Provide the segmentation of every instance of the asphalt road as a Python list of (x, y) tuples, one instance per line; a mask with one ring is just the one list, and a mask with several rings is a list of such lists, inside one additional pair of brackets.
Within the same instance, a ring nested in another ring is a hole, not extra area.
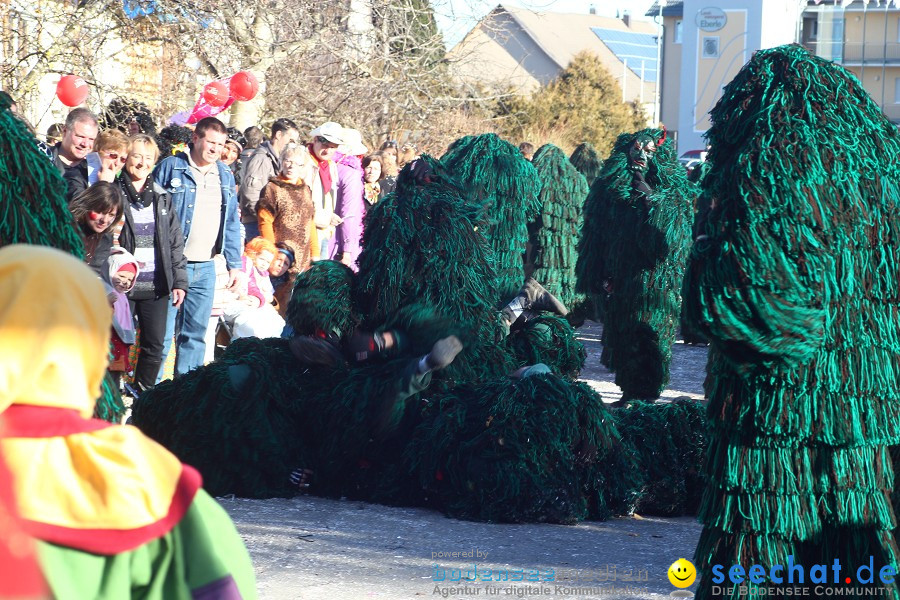
[[(399, 508), (306, 496), (289, 499), (256, 500), (219, 499), (233, 518), (250, 551), (256, 569), (260, 599), (331, 600), (445, 598), (501, 598), (662, 599), (677, 591), (667, 579), (667, 568), (680, 557), (691, 558), (701, 527), (691, 518), (623, 518), (602, 522), (586, 522), (573, 526), (538, 524), (514, 525), (458, 521), (426, 509)], [(672, 381), (662, 398), (688, 396), (701, 399), (707, 349), (678, 343), (673, 347)], [(579, 332), (589, 356), (581, 377), (599, 391), (607, 403), (622, 396), (611, 375), (599, 362), (601, 326), (588, 323)], [(466, 584), (464, 577), (477, 580)]]

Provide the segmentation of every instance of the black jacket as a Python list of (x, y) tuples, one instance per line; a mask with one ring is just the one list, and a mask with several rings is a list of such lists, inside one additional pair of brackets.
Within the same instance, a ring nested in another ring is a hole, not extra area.
[[(160, 266), (160, 271), (163, 275), (167, 293), (174, 289), (188, 290), (188, 280), (186, 270), (186, 260), (183, 254), (184, 240), (177, 215), (173, 209), (168, 193), (154, 181), (152, 184), (155, 221), (154, 243), (156, 264)], [(119, 237), (119, 244), (126, 250), (134, 254), (135, 248), (134, 220), (131, 211), (131, 204), (123, 192), (123, 196), (125, 223)], [(126, 176), (123, 171), (122, 177)]]
[(73, 198), (89, 187), (87, 161), (83, 160), (73, 166), (66, 165), (59, 157), (60, 144), (57, 144), (50, 149), (52, 161), (64, 179), (67, 185), (66, 201), (70, 204)]

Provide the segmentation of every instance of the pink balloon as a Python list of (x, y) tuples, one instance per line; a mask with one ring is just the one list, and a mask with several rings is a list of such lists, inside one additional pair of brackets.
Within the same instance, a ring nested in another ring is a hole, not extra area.
[(238, 101), (248, 101), (253, 99), (258, 92), (259, 86), (258, 81), (251, 71), (240, 71), (232, 76), (230, 82), (230, 91), (233, 98)]
[(83, 103), (89, 95), (90, 89), (87, 83), (81, 77), (71, 74), (62, 77), (57, 84), (56, 96), (65, 106), (74, 107)]
[(218, 107), (225, 105), (229, 98), (229, 91), (225, 84), (219, 81), (214, 81), (207, 84), (204, 88), (202, 94), (203, 99), (211, 106)]

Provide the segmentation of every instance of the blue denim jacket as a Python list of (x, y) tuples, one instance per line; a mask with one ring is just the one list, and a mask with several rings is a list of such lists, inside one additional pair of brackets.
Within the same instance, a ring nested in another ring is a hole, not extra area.
[[(168, 157), (161, 161), (154, 170), (154, 180), (166, 189), (171, 198), (173, 208), (178, 216), (185, 241), (189, 238), (194, 208), (194, 200), (196, 196), (196, 183), (187, 156), (184, 152)], [(215, 252), (224, 254), (228, 269), (240, 269), (242, 252), (241, 243), (241, 227), (238, 212), (238, 200), (235, 188), (235, 181), (231, 171), (222, 161), (216, 161), (223, 195), (223, 205), (218, 236), (216, 242)]]

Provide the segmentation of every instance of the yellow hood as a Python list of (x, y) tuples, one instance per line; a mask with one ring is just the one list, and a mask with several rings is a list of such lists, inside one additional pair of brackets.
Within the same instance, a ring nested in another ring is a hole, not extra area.
[(86, 418), (92, 414), (108, 362), (108, 346), (112, 312), (99, 278), (81, 261), (59, 250), (42, 246), (10, 245), (0, 249), (0, 412), (12, 404), (56, 407), (74, 409)]

